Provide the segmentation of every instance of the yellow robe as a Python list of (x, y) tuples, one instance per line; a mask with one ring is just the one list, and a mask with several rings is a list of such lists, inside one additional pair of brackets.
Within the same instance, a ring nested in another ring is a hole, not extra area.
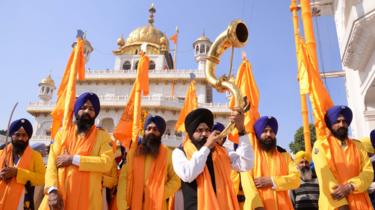
[[(288, 174), (283, 176), (270, 176), (275, 185), (274, 191), (285, 191), (298, 188), (300, 184), (300, 175), (295, 165), (290, 156), (287, 152), (283, 152), (281, 157), (285, 158), (288, 166)], [(243, 210), (244, 209), (248, 210), (250, 209), (254, 209), (258, 207), (263, 207), (262, 199), (261, 199), (253, 180), (253, 172), (252, 170), (249, 172), (241, 172), (241, 181), (246, 198)], [(272, 154), (265, 152), (268, 157)], [(274, 201), (277, 202), (277, 197)]]
[[(323, 143), (328, 139), (323, 139), (325, 140), (316, 141), (312, 152), (312, 156), (314, 163), (317, 176), (320, 184), (319, 185), (320, 194), (319, 199), (319, 209), (324, 210), (332, 210), (344, 205), (349, 204), (346, 198), (339, 200), (335, 200), (331, 197), (331, 193), (333, 192), (332, 188), (339, 184), (329, 167), (323, 147)], [(351, 178), (347, 183), (352, 183), (355, 189), (354, 193), (366, 192), (373, 179), (373, 169), (369, 158), (366, 151), (363, 148), (363, 147), (359, 141), (354, 140), (353, 142), (360, 151), (361, 161), (361, 170), (360, 174), (356, 177)], [(344, 149), (345, 147), (341, 148)]]
[[(114, 157), (112, 148), (110, 145), (111, 139), (108, 133), (103, 130), (98, 128), (97, 131), (96, 142), (93, 148), (92, 152), (90, 156), (80, 156), (79, 171), (85, 171), (90, 172), (90, 189), (89, 198), (90, 202), (89, 207), (90, 210), (98, 210), (102, 209), (102, 186), (103, 174), (109, 172), (111, 168)], [(48, 160), (46, 176), (45, 177), (45, 193), (51, 186), (58, 187), (58, 170), (56, 166), (56, 158), (58, 153), (59, 155), (63, 143), (61, 138), (63, 133), (59, 131), (55, 136), (55, 140), (51, 146)], [(48, 195), (46, 195), (41, 205), (42, 208), (44, 202), (48, 202)], [(68, 166), (71, 167), (77, 167), (75, 166)], [(75, 186), (78, 188), (80, 186)]]
[(29, 181), (30, 181), (32, 186), (39, 186), (44, 184), (45, 167), (44, 164), (42, 157), (39, 152), (32, 150), (32, 161), (30, 166), (31, 170), (29, 170), (18, 168), (17, 171), (17, 175), (16, 179), (18, 183), (25, 184)]
[[(167, 204), (167, 199), (171, 196), (179, 189), (181, 185), (179, 177), (176, 175), (173, 169), (171, 156), (171, 152), (168, 148), (167, 172), (167, 176), (164, 189), (164, 193), (163, 191), (165, 201), (163, 204), (163, 210), (167, 210), (168, 205)], [(128, 164), (132, 164), (130, 163), (125, 163), (127, 164), (122, 167), (119, 177), (117, 192), (117, 199), (116, 197), (118, 210), (125, 210), (130, 208), (127, 203), (126, 198), (126, 187), (127, 185), (126, 180), (126, 176), (128, 169)], [(144, 183), (146, 183), (149, 176), (153, 158), (151, 155), (147, 155), (145, 159), (145, 172)]]

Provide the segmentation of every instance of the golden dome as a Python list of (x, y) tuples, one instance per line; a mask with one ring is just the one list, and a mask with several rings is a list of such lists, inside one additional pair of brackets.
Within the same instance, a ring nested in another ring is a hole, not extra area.
[(53, 79), (52, 79), (50, 75), (48, 75), (48, 76), (40, 81), (39, 85), (44, 85), (46, 84), (51, 86), (55, 88), (55, 84)]
[(137, 28), (130, 33), (126, 41), (126, 46), (136, 45), (146, 42), (144, 43), (149, 43), (157, 45), (165, 44), (160, 42), (166, 40), (166, 45), (169, 46), (169, 43), (166, 34), (155, 28), (153, 25), (150, 24), (145, 26)]

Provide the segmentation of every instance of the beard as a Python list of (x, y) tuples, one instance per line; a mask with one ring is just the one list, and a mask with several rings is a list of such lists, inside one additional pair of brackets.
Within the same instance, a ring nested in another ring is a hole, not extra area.
[(336, 130), (332, 130), (332, 132), (333, 136), (342, 141), (346, 140), (348, 137), (348, 128), (344, 127), (342, 127)]
[(304, 167), (300, 169), (301, 179), (305, 181), (310, 181), (312, 178), (312, 170), (311, 172), (310, 167), (306, 166), (308, 167)]
[(266, 151), (269, 151), (275, 148), (276, 146), (276, 138), (272, 139), (274, 138), (268, 137), (270, 138), (263, 139), (262, 138), (259, 142), (262, 149)]
[(14, 152), (18, 154), (22, 154), (28, 145), (28, 142), (26, 142), (18, 140), (12, 140), (12, 144)]
[(139, 147), (139, 153), (143, 155), (151, 154), (154, 158), (155, 157), (158, 155), (161, 143), (161, 136), (157, 136), (153, 134), (149, 134), (144, 136)]
[(81, 116), (76, 116), (77, 121), (76, 121), (78, 132), (79, 133), (85, 133), (93, 126), (95, 122), (95, 118), (91, 118), (89, 114), (84, 114)]
[(194, 144), (197, 149), (198, 150), (206, 143), (207, 139), (208, 138), (204, 136), (204, 137), (199, 138), (198, 140), (194, 139), (192, 139), (193, 146)]

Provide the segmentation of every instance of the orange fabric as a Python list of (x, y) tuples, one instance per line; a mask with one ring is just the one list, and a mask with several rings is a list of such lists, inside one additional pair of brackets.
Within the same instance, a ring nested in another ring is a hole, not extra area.
[[(89, 209), (90, 176), (90, 172), (84, 171), (80, 171), (78, 167), (74, 166), (70, 166), (68, 167), (60, 168), (58, 171), (59, 183), (58, 189), (62, 194), (64, 201), (64, 209)], [(96, 134), (97, 130), (96, 126), (92, 126), (91, 130), (89, 132), (86, 136), (81, 136), (77, 135), (77, 129), (75, 125), (73, 125), (68, 127), (64, 133), (62, 138), (64, 141), (61, 151), (62, 155), (65, 151), (70, 154), (81, 155), (85, 156), (90, 155), (96, 142)], [(80, 186), (78, 191), (76, 186)]]
[[(359, 175), (361, 171), (361, 158), (360, 153), (355, 145), (352, 140), (347, 141), (347, 146), (344, 148), (342, 148), (338, 140), (331, 135), (327, 137), (328, 142), (323, 143), (323, 148), (327, 154), (326, 159), (327, 157), (329, 167), (332, 173), (336, 179), (340, 184), (346, 184), (348, 180)], [(366, 191), (361, 193), (351, 193), (346, 197), (348, 201), (350, 209), (353, 210), (372, 209), (372, 205), (367, 192)]]
[[(246, 131), (251, 133), (253, 130), (253, 125), (260, 116), (258, 111), (259, 103), (259, 91), (254, 78), (249, 61), (244, 57), (240, 66), (237, 72), (236, 83), (235, 81), (236, 86), (240, 88), (241, 93), (247, 101), (246, 103), (250, 105), (250, 109), (245, 112), (245, 118), (244, 122)], [(238, 144), (238, 133), (237, 129), (233, 129), (235, 130), (229, 135), (229, 139)], [(231, 108), (234, 107), (234, 100), (232, 96), (229, 105)]]
[(163, 197), (164, 188), (167, 170), (167, 148), (161, 145), (158, 156), (154, 159), (151, 165), (150, 173), (147, 179), (146, 183), (144, 182), (145, 172), (145, 155), (136, 155), (137, 147), (133, 147), (129, 155), (129, 165), (127, 177), (127, 191), (126, 195), (127, 202), (132, 210), (140, 210), (144, 209), (151, 210), (162, 210), (164, 200)]
[[(251, 137), (253, 145), (255, 145), (254, 150), (254, 167), (252, 171), (254, 178), (258, 177), (271, 176), (283, 176), (288, 175), (288, 164), (282, 154), (276, 150), (273, 151), (272, 155), (261, 149), (258, 143), (254, 134), (252, 133), (253, 136)], [(265, 209), (293, 209), (293, 207), (287, 191), (278, 191), (272, 190), (272, 187), (268, 187), (266, 188), (258, 188), (257, 190), (261, 199)]]
[(142, 53), (138, 66), (137, 73), (137, 77), (132, 88), (128, 101), (127, 105), (125, 107), (119, 122), (114, 131), (113, 134), (128, 150), (132, 140), (137, 142), (139, 133), (142, 128), (141, 121), (141, 97), (142, 91), (144, 96), (149, 94), (149, 79), (148, 75), (149, 65), (149, 57)]
[[(8, 184), (3, 181), (0, 181), (0, 210), (17, 209), (21, 196), (25, 196), (22, 193), (24, 188), (24, 184), (17, 183), (16, 178), (17, 177), (13, 177)], [(7, 165), (10, 166), (14, 166), (12, 155), (12, 147), (10, 143), (7, 147), (0, 151), (0, 162), (1, 166)], [(29, 170), (31, 163), (32, 156), (32, 152), (31, 147), (27, 146), (16, 168), (20, 168)]]
[(304, 94), (308, 94), (310, 91), (309, 79), (307, 69), (308, 65), (306, 62), (307, 58), (306, 51), (306, 45), (301, 37), (298, 36), (297, 39), (297, 44), (298, 44), (297, 48), (297, 52), (298, 72), (298, 78), (300, 90), (300, 94), (302, 95)]
[[(305, 67), (300, 69), (299, 76), (304, 77), (302, 82), (308, 81), (309, 84), (302, 84), (303, 87), (309, 87), (309, 94), (315, 121), (316, 134), (318, 140), (324, 139), (327, 135), (327, 131), (324, 119), (325, 112), (334, 105), (332, 100), (321, 79), (317, 66), (313, 63), (311, 54), (311, 50), (303, 43), (302, 39), (299, 39), (299, 43), (302, 50), (300, 51), (301, 55), (302, 62)], [(303, 71), (307, 71), (307, 74), (303, 72)]]
[(192, 80), (186, 93), (184, 104), (180, 112), (180, 114), (175, 127), (176, 131), (185, 132), (185, 130), (184, 121), (187, 115), (192, 111), (198, 108), (198, 105), (196, 93), (196, 85), (195, 87), (196, 82), (193, 80)]
[(176, 33), (172, 35), (169, 39), (173, 41), (174, 44), (177, 44), (178, 37), (178, 33), (176, 31)]
[(77, 38), (77, 43), (72, 52), (70, 56), (65, 70), (64, 75), (57, 93), (57, 100), (56, 105), (54, 109), (51, 113), (53, 120), (51, 130), (51, 135), (53, 139), (60, 127), (67, 128), (71, 124), (72, 120), (74, 105), (76, 98), (76, 85), (77, 75), (79, 80), (83, 80), (85, 72), (84, 46), (84, 42), (81, 38)]
[[(239, 205), (237, 200), (237, 196), (234, 190), (233, 184), (230, 176), (231, 172), (231, 167), (230, 160), (226, 151), (223, 147), (217, 145), (212, 153), (212, 156), (214, 168), (216, 187), (216, 195), (213, 188), (209, 171), (206, 165), (202, 173), (198, 176), (196, 180), (197, 184), (197, 196), (198, 210), (206, 210), (210, 209), (221, 210), (239, 210)], [(187, 159), (191, 159), (194, 152), (198, 150), (196, 148), (191, 142), (191, 140), (187, 140), (183, 145), (183, 146)]]

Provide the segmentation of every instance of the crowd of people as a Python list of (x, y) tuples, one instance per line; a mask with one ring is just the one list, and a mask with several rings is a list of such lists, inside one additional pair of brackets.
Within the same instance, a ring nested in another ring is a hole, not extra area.
[[(232, 111), (229, 121), (235, 124), (239, 138), (232, 149), (223, 145), (227, 138), (220, 135), (225, 126), (215, 121), (212, 111), (204, 108), (199, 108), (192, 111), (185, 117), (185, 139), (178, 148), (171, 149), (162, 144), (161, 140), (166, 130), (166, 122), (162, 117), (149, 115), (144, 122), (143, 136), (138, 139), (133, 140), (130, 148), (126, 149), (114, 141), (105, 130), (95, 125), (95, 120), (100, 111), (100, 102), (97, 95), (88, 91), (78, 97), (74, 106), (74, 121), (65, 128), (60, 129), (47, 149), (38, 144), (33, 148), (28, 144), (33, 132), (32, 124), (24, 118), (13, 121), (9, 128), (10, 143), (3, 145), (0, 151), (0, 210), (37, 209), (94, 210), (98, 209), (109, 210), (236, 210), (243, 209), (270, 210), (293, 209), (362, 210), (373, 209), (375, 198), (375, 187), (373, 167), (375, 162), (374, 150), (375, 130), (361, 141), (349, 138), (348, 129), (352, 119), (352, 111), (347, 106), (334, 106), (325, 113), (325, 122), (330, 132), (327, 138), (316, 141), (311, 152), (300, 151), (293, 156), (277, 144), (278, 120), (271, 116), (263, 116), (256, 120), (251, 131), (246, 130), (244, 124), (244, 113), (240, 110)], [(42, 156), (46, 154), (48, 149), (48, 163), (44, 163)]]

